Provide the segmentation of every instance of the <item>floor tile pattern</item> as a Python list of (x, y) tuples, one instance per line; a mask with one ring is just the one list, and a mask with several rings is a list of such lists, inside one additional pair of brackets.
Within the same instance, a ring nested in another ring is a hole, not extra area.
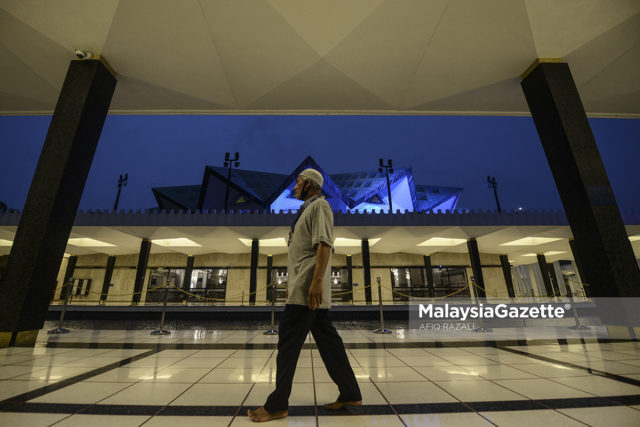
[[(412, 426), (430, 425), (447, 426), (520, 426), (640, 425), (640, 343), (635, 341), (599, 342), (593, 340), (443, 341), (408, 339), (406, 330), (394, 330), (390, 336), (379, 336), (368, 330), (340, 330), (342, 337), (363, 395), (364, 405), (332, 413), (323, 409), (321, 404), (335, 400), (339, 391), (328, 375), (310, 336), (300, 356), (290, 401), (290, 416), (269, 425)], [(245, 409), (262, 405), (275, 385), (276, 338), (255, 330), (203, 330), (175, 331), (169, 336), (153, 336), (144, 330), (77, 330), (65, 335), (53, 336), (41, 333), (35, 348), (0, 348), (0, 426), (172, 426), (186, 422), (189, 426), (250, 425)]]

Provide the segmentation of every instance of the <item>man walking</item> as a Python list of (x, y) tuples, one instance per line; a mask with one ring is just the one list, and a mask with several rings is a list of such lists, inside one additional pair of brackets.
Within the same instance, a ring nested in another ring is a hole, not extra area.
[(278, 344), (276, 379), (276, 389), (271, 393), (263, 407), (248, 411), (249, 418), (257, 423), (286, 417), (288, 413), (288, 400), (291, 393), (293, 379), (299, 355), (309, 332), (311, 332), (329, 375), (338, 386), (340, 394), (335, 402), (324, 405), (327, 409), (336, 410), (348, 405), (360, 405), (362, 401), (360, 390), (346, 353), (343, 342), (329, 318), (329, 309), (331, 304), (330, 265), (333, 240), (333, 213), (329, 204), (321, 195), (323, 175), (315, 169), (304, 169), (297, 178), (294, 192), (296, 199), (304, 201), (291, 228), (289, 236), (288, 265), (288, 298), (280, 323), (280, 332)]

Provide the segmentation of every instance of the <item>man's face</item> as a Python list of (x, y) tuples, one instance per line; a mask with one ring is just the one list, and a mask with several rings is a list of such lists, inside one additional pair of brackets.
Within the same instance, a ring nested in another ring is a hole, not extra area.
[(296, 184), (293, 190), (295, 195), (296, 199), (300, 200), (304, 200), (302, 198), (302, 193), (304, 189), (309, 181), (308, 179), (302, 177), (298, 177), (296, 181)]

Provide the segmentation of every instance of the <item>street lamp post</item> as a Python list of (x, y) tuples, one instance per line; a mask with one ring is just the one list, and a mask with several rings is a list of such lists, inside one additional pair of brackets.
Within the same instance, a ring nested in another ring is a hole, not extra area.
[(126, 187), (128, 182), (128, 173), (125, 173), (124, 178), (122, 174), (121, 176), (120, 174), (117, 185), (118, 188), (117, 195), (114, 206), (114, 211), (116, 211), (118, 207), (121, 190), (123, 186)]
[(230, 153), (226, 152), (225, 155), (224, 167), (228, 167), (228, 175), (227, 179), (225, 196), (224, 207), (226, 213), (228, 206), (229, 190), (230, 182), (232, 167), (239, 167), (239, 153), (235, 151), (235, 155), (233, 159), (230, 158)]
[(386, 179), (388, 192), (389, 206), (389, 213), (393, 213), (392, 199), (391, 194), (390, 182), (389, 173), (393, 174), (392, 159), (388, 159), (386, 166), (383, 160), (381, 157), (379, 160), (379, 166), (378, 171), (382, 173), (383, 167), (386, 172)]
[(496, 177), (487, 176), (487, 180), (489, 188), (493, 188), (495, 198), (498, 212), (501, 213), (501, 208), (497, 192), (497, 182), (495, 178)]

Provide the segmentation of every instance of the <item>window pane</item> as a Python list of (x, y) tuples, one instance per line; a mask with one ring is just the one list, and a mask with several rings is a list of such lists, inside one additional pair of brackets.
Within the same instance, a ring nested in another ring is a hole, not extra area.
[(275, 303), (285, 303), (287, 299), (287, 289), (288, 277), (287, 268), (281, 267), (272, 268), (271, 275), (271, 283), (275, 285), (275, 287), (270, 287), (267, 292), (267, 297), (270, 302), (273, 290), (275, 289)]
[(393, 297), (394, 301), (403, 301), (407, 302), (411, 297), (417, 298), (426, 297), (428, 296), (428, 290), (426, 287), (424, 268), (420, 267), (393, 267), (391, 270), (392, 285), (394, 292)]
[(174, 269), (176, 268), (161, 268), (159, 269), (152, 269), (149, 274), (149, 281), (147, 286), (146, 303), (163, 303), (166, 296), (168, 303), (172, 303), (181, 302), (184, 298), (184, 294), (177, 288), (181, 288), (184, 280), (185, 268)]
[(348, 275), (348, 268), (332, 268), (331, 271), (331, 278), (330, 278), (332, 290), (332, 302), (340, 303), (343, 302), (347, 303), (351, 302), (353, 297), (351, 291), (351, 287), (349, 286)]
[[(466, 287), (468, 283), (467, 281), (466, 272), (464, 267), (433, 267), (434, 285), (435, 297), (442, 297), (449, 295)], [(467, 288), (450, 297), (470, 297), (469, 289)]]
[[(464, 267), (443, 267), (432, 268), (434, 284), (433, 293), (427, 285), (425, 269), (421, 267), (395, 267), (391, 268), (391, 275), (394, 301), (403, 301), (407, 302), (411, 297), (416, 298), (426, 298), (435, 297), (440, 298), (465, 288), (467, 284), (466, 272)], [(467, 288), (451, 296), (453, 297), (469, 297), (469, 292)]]

